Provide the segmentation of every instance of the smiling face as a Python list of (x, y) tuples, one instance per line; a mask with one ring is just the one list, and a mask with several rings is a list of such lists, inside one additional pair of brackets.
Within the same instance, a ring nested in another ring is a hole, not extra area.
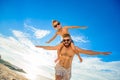
[(71, 43), (71, 38), (69, 37), (64, 37), (62, 43), (63, 41), (63, 45), (66, 47), (69, 47)]

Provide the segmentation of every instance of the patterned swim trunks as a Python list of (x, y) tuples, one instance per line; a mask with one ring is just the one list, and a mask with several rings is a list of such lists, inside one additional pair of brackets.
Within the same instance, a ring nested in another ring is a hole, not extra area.
[(60, 65), (58, 64), (60, 63), (56, 64), (55, 69), (55, 75), (59, 75), (63, 77), (63, 80), (70, 80), (71, 76), (71, 68), (65, 69), (67, 68), (65, 68)]

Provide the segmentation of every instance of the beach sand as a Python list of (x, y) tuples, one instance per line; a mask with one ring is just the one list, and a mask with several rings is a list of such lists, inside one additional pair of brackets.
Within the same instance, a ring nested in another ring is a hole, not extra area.
[(24, 77), (25, 76), (19, 74), (5, 66), (6, 65), (0, 64), (0, 80), (28, 80), (28, 79)]

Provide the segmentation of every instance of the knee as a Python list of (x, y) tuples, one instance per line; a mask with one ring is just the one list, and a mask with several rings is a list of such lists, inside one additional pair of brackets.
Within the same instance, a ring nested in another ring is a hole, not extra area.
[(56, 76), (56, 79), (54, 80), (62, 80), (62, 77), (60, 76)]

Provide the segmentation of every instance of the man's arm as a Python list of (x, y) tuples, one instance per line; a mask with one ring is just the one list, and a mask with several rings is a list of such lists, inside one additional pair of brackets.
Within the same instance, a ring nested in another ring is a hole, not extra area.
[(108, 55), (112, 52), (100, 52), (89, 50), (79, 49), (81, 48), (76, 47), (77, 51), (80, 53), (91, 55), (96, 55), (101, 54)]
[(59, 44), (55, 46), (38, 46), (38, 45), (34, 47), (41, 48), (48, 50), (56, 50), (60, 49), (60, 48), (62, 44)]
[(58, 47), (56, 46), (36, 46), (34, 47), (41, 48), (48, 50), (57, 50)]

